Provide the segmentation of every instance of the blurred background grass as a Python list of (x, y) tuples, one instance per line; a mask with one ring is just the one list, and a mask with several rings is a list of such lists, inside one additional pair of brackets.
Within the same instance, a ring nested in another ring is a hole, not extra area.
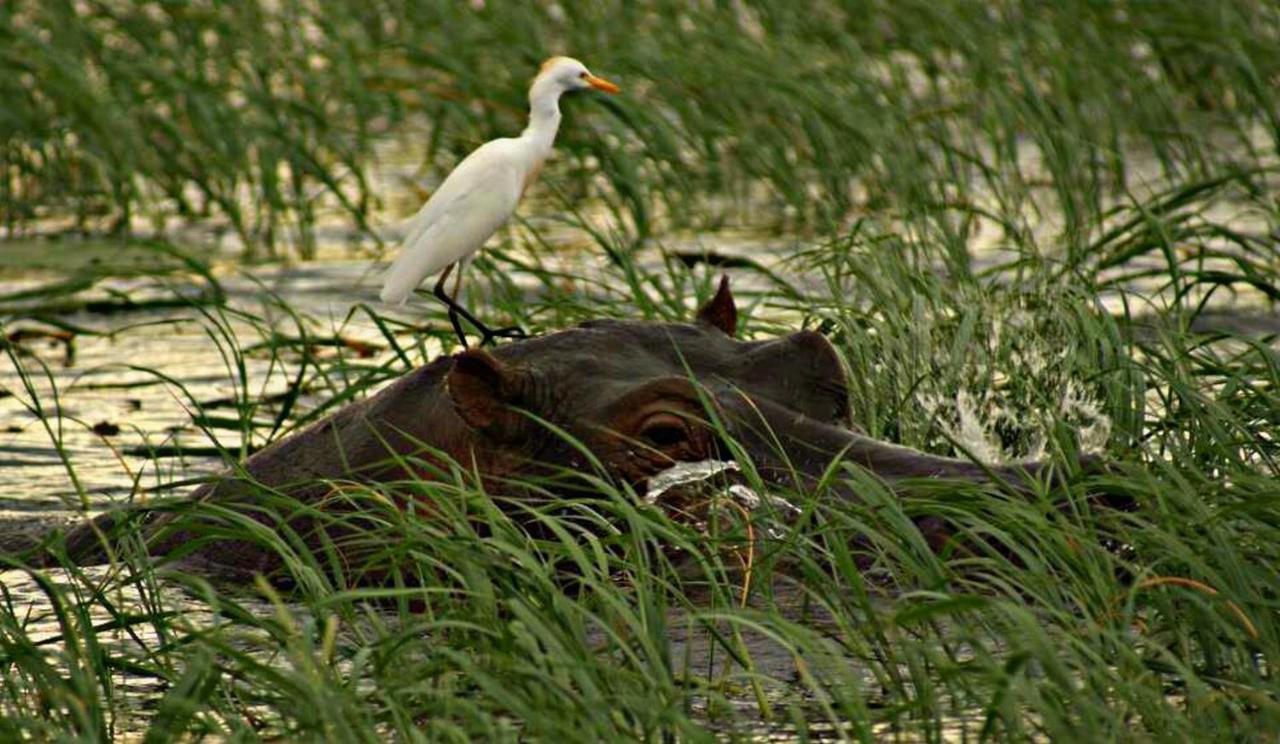
[(376, 142), (409, 138), (429, 169), (440, 174), (484, 139), (517, 133), (524, 125), (526, 85), (543, 57), (568, 52), (623, 84), (626, 92), (588, 113), (579, 101), (560, 139), (553, 184), (568, 199), (588, 191), (614, 208), (634, 238), (675, 225), (704, 230), (728, 223), (786, 230), (839, 228), (860, 214), (889, 212), (944, 236), (976, 210), (1015, 231), (1048, 214), (1063, 221), (1063, 253), (1080, 258), (1084, 230), (1136, 184), (1131, 158), (1154, 161), (1148, 175), (1195, 179), (1273, 159), (1280, 130), (1275, 84), (1280, 74), (1280, 9), (1262, 0), (1194, 2), (817, 2), (631, 2), (568, 3), (402, 2), (125, 2), (41, 0), (0, 7), (0, 139), (3, 143), (0, 224), (16, 235), (49, 215), (73, 216), (75, 230), (128, 230), (132, 223), (217, 216), (240, 236), (247, 257), (271, 256), (283, 244), (303, 257), (313, 254), (317, 203), (339, 208), (356, 228), (368, 230), (371, 202), (391, 196), (371, 189), (367, 164)]
[[(362, 303), (351, 273), (317, 292), (343, 305), (339, 318), (270, 289), (271, 261), (315, 257), (336, 221), (361, 261), (383, 248), (384, 232), (476, 144), (523, 128), (526, 86), (543, 57), (568, 52), (624, 87), (622, 96), (570, 98), (556, 157), (523, 207), (518, 240), (496, 243), (474, 267), (470, 300), (539, 332), (598, 315), (681, 320), (714, 286), (708, 249), (748, 233), (747, 249), (730, 254), (747, 336), (771, 336), (812, 326), (832, 338), (848, 367), (856, 421), (874, 436), (947, 453), (960, 441), (997, 459), (1042, 454), (1064, 461), (1081, 446), (1119, 463), (1111, 474), (1030, 501), (960, 487), (904, 496), (849, 470), (863, 503), (835, 503), (823, 494), (788, 494), (809, 516), (774, 526), (785, 538), (762, 552), (750, 582), (741, 575), (745, 525), (706, 535), (638, 506), (626, 490), (595, 482), (598, 494), (548, 507), (541, 536), (530, 535), (473, 482), (403, 484), (458, 507), (423, 521), (390, 507), (395, 493), (354, 493), (377, 524), (366, 539), (406, 572), (406, 586), (359, 590), (280, 534), (261, 537), (289, 559), (299, 590), (286, 598), (158, 574), (144, 556), (126, 554), (114, 568), (0, 582), (0, 737), (108, 737), (125, 732), (252, 739), (702, 738), (778, 732), (940, 740), (958, 730), (993, 739), (1124, 740), (1267, 739), (1280, 721), (1278, 605), (1280, 366), (1276, 359), (1280, 9), (1274, 2), (741, 2), (132, 2), (21, 0), (0, 4), (0, 271), (42, 267), (55, 278), (0, 295), (8, 404), (38, 419), (71, 483), (73, 506), (150, 498), (191, 474), (159, 416), (118, 463), (70, 403), (127, 390), (150, 409), (169, 403), (208, 451), (232, 461), (448, 348), (448, 327), (430, 306), (399, 318)], [(942, 515), (976, 545), (991, 538), (1016, 550), (934, 555), (910, 518)], [(555, 264), (550, 222), (585, 236), (590, 260)], [(1084, 496), (1093, 487), (1130, 495), (1136, 512), (1096, 511)], [(76, 475), (105, 461), (119, 493), (104, 498)], [(231, 234), (231, 256), (182, 231), (192, 224)], [(407, 181), (385, 177), (386, 148), (414, 161)], [(566, 508), (610, 537), (567, 528)], [(133, 374), (79, 378), (81, 364)]]

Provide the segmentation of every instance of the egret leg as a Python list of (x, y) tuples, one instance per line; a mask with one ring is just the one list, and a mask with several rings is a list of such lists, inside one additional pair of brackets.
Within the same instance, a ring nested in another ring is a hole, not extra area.
[(451, 264), (444, 269), (433, 290), (434, 296), (446, 305), (450, 322), (460, 342), (464, 348), (468, 348), (468, 341), (459, 319), (460, 315), (479, 328), (485, 327), (464, 308), (456, 302), (455, 297), (460, 286), (461, 271), (455, 281), (454, 290), (451, 295), (445, 291), (445, 283), (457, 264)]
[[(528, 334), (518, 326), (510, 326), (490, 329), (481, 324), (475, 324), (482, 334), (481, 346), (492, 344), (495, 338), (519, 339), (527, 338)], [(461, 284), (461, 273), (469, 264), (471, 257), (463, 259), (459, 264), (459, 274), (457, 278), (454, 293), (455, 300)]]
[[(481, 334), (480, 346), (491, 345), (495, 338), (503, 338), (518, 339), (527, 338), (527, 333), (518, 326), (514, 326), (491, 329), (479, 320), (456, 300), (462, 281), (462, 271), (458, 264), (450, 264), (442, 273), (434, 288), (433, 293), (448, 309), (449, 318), (455, 332), (464, 348), (470, 347), (459, 316), (476, 328)], [(452, 292), (446, 292), (445, 285), (449, 276), (458, 267)]]

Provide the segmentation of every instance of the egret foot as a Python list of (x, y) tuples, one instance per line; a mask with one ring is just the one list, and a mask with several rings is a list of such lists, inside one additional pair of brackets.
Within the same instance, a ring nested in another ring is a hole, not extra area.
[(491, 330), (458, 302), (455, 297), (460, 285), (460, 276), (455, 285), (453, 295), (445, 291), (446, 280), (456, 265), (449, 265), (442, 273), (433, 290), (434, 296), (446, 305), (450, 322), (457, 337), (464, 348), (470, 347), (460, 319), (464, 319), (481, 334), (480, 346), (491, 345), (495, 338), (518, 339), (528, 338), (527, 332), (517, 326), (509, 326)]
[(493, 345), (495, 339), (523, 339), (529, 336), (520, 326), (508, 326), (495, 329), (491, 329), (460, 306), (450, 307), (449, 318), (457, 337), (464, 348), (469, 348), (467, 336), (462, 326), (461, 319), (465, 318), (481, 335), (479, 346)]
[(509, 339), (523, 339), (528, 338), (528, 334), (518, 326), (509, 326), (496, 329), (489, 329), (481, 327), (482, 335), (481, 346), (492, 344), (494, 339), (498, 338)]

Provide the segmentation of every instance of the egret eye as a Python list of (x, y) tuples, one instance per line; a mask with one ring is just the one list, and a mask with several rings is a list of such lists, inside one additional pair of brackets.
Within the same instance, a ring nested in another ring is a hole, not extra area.
[(578, 78), (586, 80), (589, 76), (589, 72), (588, 72), (584, 70), (580, 72)]

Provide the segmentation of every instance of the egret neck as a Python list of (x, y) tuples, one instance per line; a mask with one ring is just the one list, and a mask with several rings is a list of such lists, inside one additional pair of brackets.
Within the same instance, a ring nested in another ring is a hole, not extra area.
[(530, 87), (529, 95), (530, 111), (529, 122), (520, 137), (529, 143), (528, 148), (531, 158), (529, 174), (526, 179), (526, 186), (535, 176), (551, 152), (561, 119), (559, 100), (564, 90), (563, 86), (550, 75), (540, 75)]

